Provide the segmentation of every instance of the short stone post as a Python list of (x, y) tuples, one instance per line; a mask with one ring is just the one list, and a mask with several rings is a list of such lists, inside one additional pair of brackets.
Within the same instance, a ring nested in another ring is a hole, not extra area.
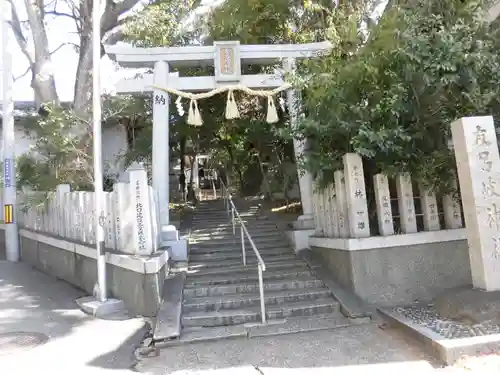
[(452, 123), (451, 128), (460, 186), (466, 226), (473, 286), (488, 291), (500, 290), (500, 159), (494, 123), (492, 116), (484, 116), (480, 117), (465, 117)]
[(326, 236), (326, 233), (325, 228), (326, 230), (324, 211), (324, 206), (323, 191), (322, 189), (318, 187), (318, 206), (319, 220), (319, 224), (320, 232), (322, 236)]
[(436, 195), (434, 193), (420, 185), (419, 188), (421, 204), (423, 216), (424, 231), (432, 231), (441, 230), (440, 225)]
[(115, 227), (115, 233), (117, 245), (117, 249), (122, 252), (129, 254), (135, 254), (134, 236), (133, 232), (135, 216), (134, 213), (136, 208), (133, 206), (132, 197), (128, 183), (119, 182), (119, 183), (114, 184), (115, 214), (115, 218), (116, 222)]
[(463, 226), (459, 196), (457, 189), (457, 183), (455, 178), (452, 182), (452, 187), (456, 191), (448, 194), (443, 197), (443, 204), (444, 220), (446, 229), (455, 229), (462, 228)]
[(152, 236), (153, 252), (157, 251), (159, 247), (159, 235), (160, 237), (159, 228), (159, 221), (157, 205), (157, 201), (154, 190), (152, 186), (148, 186), (149, 202), (150, 206), (151, 220), (152, 232)]
[(317, 189), (316, 183), (314, 183), (312, 193), (312, 198), (313, 216), (313, 220), (315, 231), (315, 235), (321, 235), (320, 219), (319, 202), (319, 195)]
[(374, 183), (375, 197), (377, 212), (377, 216), (379, 232), (381, 236), (389, 236), (394, 234), (394, 227), (392, 209), (391, 203), (390, 194), (389, 184), (387, 176), (383, 174), (378, 174), (374, 176)]
[(79, 235), (79, 211), (78, 213), (79, 205), (79, 201), (78, 203), (79, 196), (78, 192), (71, 192), (69, 196), (70, 200), (70, 206), (69, 206), (71, 218), (71, 239), (76, 240), (78, 239)]
[(148, 186), (147, 173), (145, 169), (141, 164), (133, 163), (127, 170), (129, 174), (130, 183), (129, 186), (131, 197), (131, 201), (135, 210), (134, 214), (133, 231), (135, 251), (135, 255), (149, 255), (153, 252), (152, 231), (150, 205)]
[(62, 237), (66, 236), (65, 235), (66, 229), (65, 212), (68, 208), (64, 206), (64, 195), (70, 192), (70, 184), (61, 184), (56, 186), (56, 198), (57, 220), (57, 234)]
[(346, 190), (345, 186), (344, 171), (334, 171), (335, 193), (337, 200), (338, 223), (339, 229), (339, 236), (343, 238), (349, 237), (349, 224), (347, 216), (348, 209), (347, 206)]
[(330, 200), (330, 214), (332, 226), (332, 236), (335, 238), (339, 237), (338, 215), (338, 211), (337, 200), (335, 194), (335, 189), (333, 184), (328, 185), (328, 193)]
[(105, 200), (105, 247), (109, 249), (116, 249), (115, 225), (116, 221), (115, 217), (114, 200), (114, 192), (104, 192)]
[(82, 191), (76, 191), (77, 217), (77, 222), (75, 226), (76, 234), (76, 240), (80, 242), (85, 242), (85, 219), (86, 213), (85, 209), (84, 194), (86, 194)]
[(93, 193), (84, 191), (83, 193), (84, 219), (83, 225), (84, 223), (84, 242), (87, 244), (93, 244), (93, 234), (95, 229), (93, 226), (93, 212), (92, 208), (93, 204)]
[(417, 229), (414, 199), (412, 183), (410, 174), (404, 173), (396, 176), (396, 184), (398, 200), (398, 204), (400, 217), (400, 221), (401, 231), (404, 233), (416, 233)]
[(325, 225), (324, 231), (325, 233), (325, 237), (329, 238), (333, 237), (332, 226), (331, 214), (330, 205), (330, 201), (329, 192), (327, 188), (322, 189), (323, 205), (323, 213)]
[(362, 160), (358, 154), (353, 153), (349, 153), (344, 155), (343, 159), (344, 167), (346, 191), (348, 212), (350, 235), (355, 238), (370, 236), (370, 231), (367, 204), (366, 193)]

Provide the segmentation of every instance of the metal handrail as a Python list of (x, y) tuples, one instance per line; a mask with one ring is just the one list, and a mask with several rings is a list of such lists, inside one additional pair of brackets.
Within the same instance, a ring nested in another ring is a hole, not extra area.
[(233, 232), (233, 235), (236, 235), (236, 230), (235, 225), (237, 220), (240, 225), (240, 233), (243, 265), (246, 266), (245, 236), (247, 237), (258, 261), (257, 269), (258, 268), (259, 287), (261, 311), (261, 320), (264, 325), (266, 322), (266, 312), (264, 296), (263, 273), (266, 269), (266, 265), (262, 258), (243, 221), (237, 209), (236, 208), (228, 189), (220, 177), (220, 181), (222, 188), (222, 193), (226, 210), (231, 216), (231, 220)]

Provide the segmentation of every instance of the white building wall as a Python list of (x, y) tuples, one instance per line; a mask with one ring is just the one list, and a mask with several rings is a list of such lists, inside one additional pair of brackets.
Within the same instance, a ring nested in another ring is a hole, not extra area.
[(119, 177), (124, 170), (124, 165), (122, 157), (128, 148), (126, 134), (126, 132), (123, 126), (118, 125), (117, 127), (103, 129), (102, 140), (103, 138), (103, 156), (104, 170), (110, 175), (116, 175)]
[[(121, 161), (121, 156), (126, 152), (127, 148), (126, 132), (122, 126), (115, 126), (117, 127), (103, 129), (102, 139), (103, 141), (103, 158), (104, 170), (111, 175), (120, 175), (123, 171), (123, 164)], [(36, 139), (27, 135), (23, 130), (16, 130), (15, 133), (16, 144), (15, 151), (17, 157), (29, 152), (30, 148), (36, 144)], [(0, 130), (0, 160), (3, 160), (3, 138)]]

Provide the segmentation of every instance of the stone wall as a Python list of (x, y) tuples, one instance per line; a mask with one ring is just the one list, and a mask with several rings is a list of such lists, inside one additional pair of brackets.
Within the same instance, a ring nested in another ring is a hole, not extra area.
[(345, 240), (311, 237), (310, 244), (313, 254), (321, 259), (330, 270), (337, 281), (347, 289), (352, 291), (367, 302), (382, 305), (394, 305), (431, 300), (448, 288), (470, 285), (472, 283), (467, 244), (464, 229), (430, 233), (422, 232), (409, 235), (400, 235), (393, 238), (374, 237), (357, 240)]
[(416, 300), (430, 300), (445, 289), (472, 284), (471, 272), (460, 198), (456, 193), (440, 197), (420, 184), (407, 173), (403, 173), (391, 179), (381, 173), (373, 176), (372, 189), (367, 189), (362, 160), (359, 155), (351, 153), (344, 155), (344, 167), (334, 173), (334, 183), (325, 187), (315, 186), (313, 195), (314, 231), (295, 231), (289, 238), (294, 238), (293, 244), (304, 243), (301, 233), (308, 237), (307, 243), (315, 256), (319, 257), (330, 270), (333, 278), (363, 299), (371, 303), (387, 305), (410, 303)]
[[(134, 257), (124, 254), (107, 253), (107, 283), (109, 296), (122, 300), (131, 315), (155, 316), (159, 307), (163, 284), (165, 277), (168, 256), (168, 252), (160, 252), (147, 257)], [(59, 278), (92, 294), (97, 278), (97, 265), (95, 248), (89, 246), (21, 228), (19, 243), (22, 261), (48, 274)]]

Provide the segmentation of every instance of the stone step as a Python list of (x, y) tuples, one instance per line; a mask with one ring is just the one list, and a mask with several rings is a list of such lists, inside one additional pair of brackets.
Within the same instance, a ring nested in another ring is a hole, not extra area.
[[(260, 305), (260, 293), (243, 293), (241, 294), (228, 294), (221, 296), (199, 297), (184, 300), (183, 305), (183, 311), (185, 314), (196, 311), (215, 312), (224, 309), (245, 309), (249, 307)], [(278, 291), (272, 291), (264, 294), (264, 300), (267, 308), (273, 305), (291, 302), (306, 301), (310, 301), (325, 298), (332, 298), (331, 292), (326, 288), (312, 288), (305, 289)]]
[[(201, 231), (214, 232), (221, 230), (232, 230), (232, 224), (229, 220), (228, 222), (222, 221), (220, 222), (217, 221), (213, 222), (193, 222), (192, 232), (197, 232)], [(244, 223), (247, 228), (251, 228), (256, 231), (263, 229), (273, 229), (278, 230), (277, 226), (272, 222), (265, 220), (255, 220), (254, 222), (250, 223), (244, 220)], [(236, 229), (240, 229), (237, 223), (235, 225)]]
[[(190, 255), (206, 255), (221, 256), (221, 257), (226, 255), (231, 256), (237, 254), (242, 255), (241, 244), (235, 244), (234, 246), (221, 248), (220, 247), (209, 249), (190, 249)], [(284, 246), (281, 244), (277, 244), (275, 245), (257, 245), (257, 248), (262, 257), (265, 257), (265, 254), (278, 254), (289, 255), (294, 253), (288, 246)], [(245, 245), (247, 255), (254, 255), (253, 249), (250, 245)]]
[[(229, 272), (221, 274), (192, 274), (188, 276), (185, 285), (187, 287), (193, 287), (197, 285), (218, 285), (233, 284), (253, 282), (258, 282), (258, 274), (256, 269), (245, 269), (235, 272)], [(311, 275), (310, 270), (305, 266), (301, 267), (291, 266), (292, 267), (275, 270), (267, 270), (263, 275), (264, 282), (275, 280), (280, 280), (284, 279)]]
[(249, 338), (269, 336), (325, 330), (344, 328), (353, 325), (366, 323), (365, 321), (359, 322), (351, 320), (337, 314), (322, 314), (309, 317), (293, 317), (285, 319), (271, 320), (264, 324), (247, 324), (217, 327), (190, 327), (183, 330), (179, 339), (159, 342), (155, 342), (155, 347), (160, 348), (203, 342), (207, 342), (224, 339), (245, 338)]
[[(242, 260), (242, 252), (240, 246), (235, 246), (233, 251), (223, 251), (211, 253), (207, 253), (201, 254), (197, 252), (191, 252), (189, 256), (189, 262), (210, 262), (236, 260)], [(276, 257), (292, 255), (292, 251), (286, 248), (281, 247), (268, 249), (263, 249), (256, 246), (260, 254), (264, 261), (272, 257)], [(253, 250), (250, 246), (246, 246), (246, 255), (247, 261), (253, 258), (256, 258), (255, 254)]]
[[(201, 261), (189, 261), (189, 267), (208, 268), (212, 267), (223, 268), (230, 266), (236, 266), (242, 263), (242, 258), (238, 259), (227, 259), (229, 260), (212, 259)], [(288, 254), (283, 254), (267, 256), (263, 260), (267, 267), (267, 262), (288, 261), (299, 259), (292, 253)], [(257, 258), (254, 256), (247, 256), (247, 266), (257, 265)], [(250, 254), (250, 250), (246, 253)]]
[[(217, 242), (227, 242), (231, 243), (236, 242), (241, 242), (241, 235), (239, 230), (234, 235), (232, 231), (227, 233), (216, 233), (212, 235), (208, 235), (192, 234), (188, 237), (192, 245), (202, 242), (212, 243), (212, 241)], [(257, 243), (259, 241), (266, 241), (272, 239), (280, 240), (286, 243), (286, 239), (280, 232), (276, 231), (254, 232), (248, 232), (252, 238), (253, 242)], [(248, 237), (246, 235), (244, 240), (248, 241)]]
[[(214, 275), (224, 275), (229, 273), (233, 273), (251, 271), (256, 272), (256, 266), (247, 267), (249, 266), (243, 266), (241, 263), (230, 266), (225, 266), (224, 268), (216, 267), (206, 267), (202, 264), (196, 265), (189, 265), (187, 273), (189, 277), (200, 277)], [(301, 267), (306, 267), (305, 263), (301, 259), (295, 258), (291, 260), (288, 259), (284, 260), (272, 261), (266, 262), (266, 272), (264, 272), (264, 276), (267, 272), (271, 272), (281, 270), (285, 270), (290, 268)]]
[[(191, 231), (190, 235), (194, 237), (207, 237), (209, 238), (215, 236), (233, 235), (232, 230), (232, 226), (228, 226), (230, 227), (219, 229), (209, 228), (197, 229)], [(261, 228), (247, 227), (248, 232), (252, 236), (258, 234), (281, 233), (274, 223), (272, 226)], [(235, 228), (239, 230), (238, 226)]]
[[(197, 285), (193, 287), (184, 287), (184, 299), (199, 297), (218, 296), (227, 294), (231, 294), (259, 292), (259, 286), (257, 282), (249, 282), (247, 283), (230, 284), (220, 285), (211, 285), (203, 286)], [(323, 282), (310, 275), (306, 276), (285, 279), (268, 281), (264, 283), (264, 291), (276, 291), (291, 290), (309, 288), (315, 288), (324, 286)]]
[[(222, 210), (214, 211), (202, 211), (196, 210), (192, 213), (192, 217), (195, 218), (199, 217), (203, 218), (220, 217), (229, 217), (231, 211)], [(258, 210), (248, 210), (246, 211), (238, 211), (239, 216), (255, 216), (259, 214)]]
[[(261, 315), (260, 306), (254, 306), (243, 309), (231, 309), (207, 312), (200, 311), (184, 314), (182, 319), (183, 327), (208, 327), (223, 326), (247, 323), (252, 322), (257, 322), (261, 320)], [(285, 303), (277, 305), (271, 305), (266, 307), (266, 315), (267, 319), (281, 319), (294, 316), (310, 316), (316, 314), (321, 314), (337, 312), (339, 309), (338, 302), (331, 297), (309, 301), (301, 301)]]
[[(229, 239), (194, 242), (190, 239), (190, 248), (194, 249), (213, 248), (234, 247), (234, 245), (241, 246), (241, 240), (239, 236)], [(282, 246), (287, 244), (284, 239), (279, 236), (274, 237), (270, 237), (255, 239), (251, 238), (256, 246), (269, 244), (272, 245), (278, 244)], [(246, 236), (245, 239), (245, 243), (250, 247), (250, 242)]]

